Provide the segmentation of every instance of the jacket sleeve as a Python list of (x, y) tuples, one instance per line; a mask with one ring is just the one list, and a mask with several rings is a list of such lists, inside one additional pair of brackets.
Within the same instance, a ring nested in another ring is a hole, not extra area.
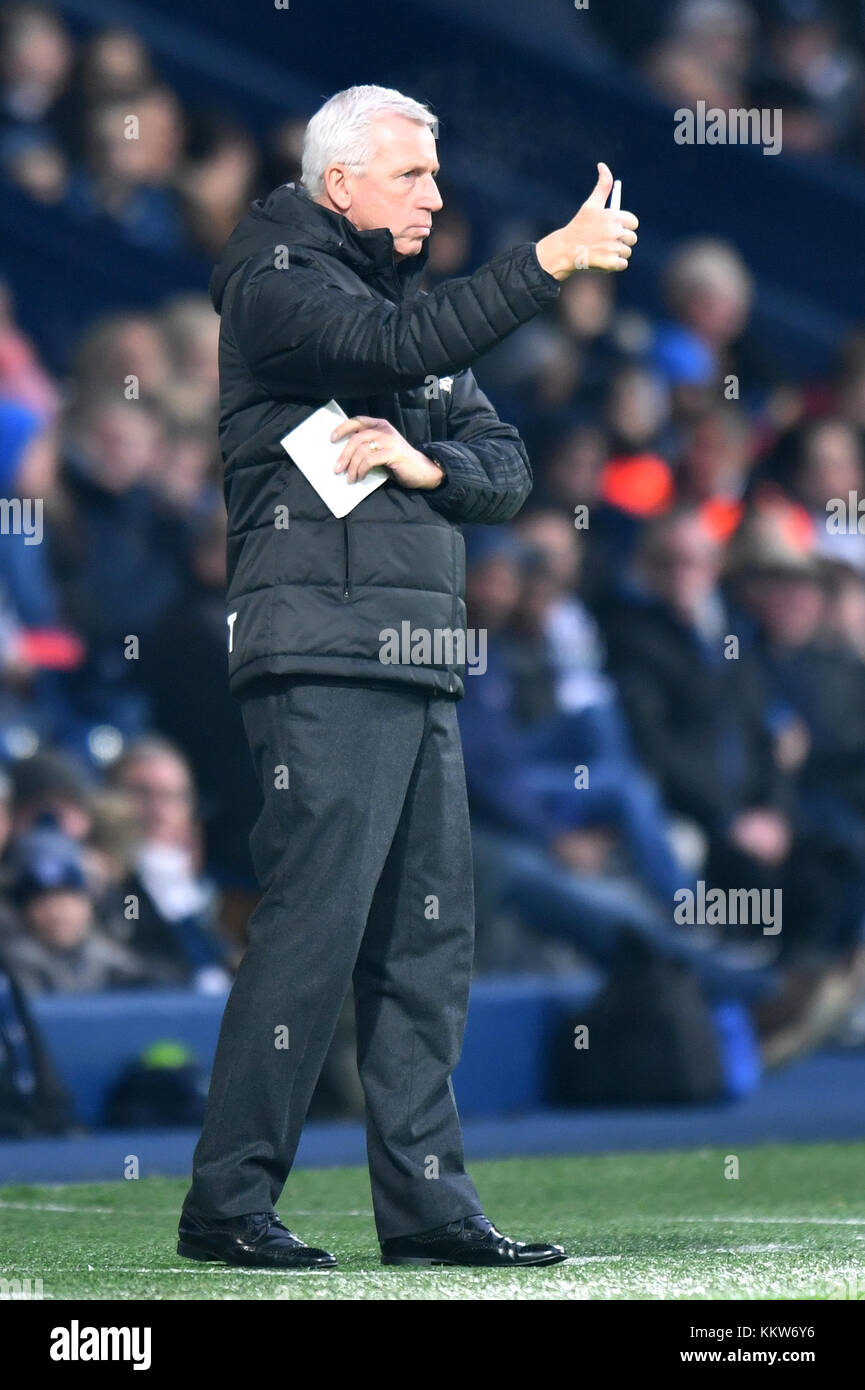
[(510, 520), (522, 507), (532, 488), (532, 472), (525, 447), (516, 429), (501, 421), (490, 401), (479, 387), (471, 370), (466, 370), (453, 379), (447, 411), (447, 439), (424, 442), (419, 450), (440, 464), (445, 470), (445, 478), (438, 487), (425, 492), (425, 499), (434, 510), (455, 522), (496, 523)]
[(284, 268), (275, 268), (270, 251), (254, 259), (227, 298), (230, 333), (255, 378), (273, 399), (355, 397), (421, 385), (431, 375), (439, 377), (462, 370), (557, 298), (560, 284), (540, 266), (533, 243), (524, 243), (491, 260), (469, 276), (447, 281), (427, 295), (413, 296), (398, 304), (377, 296), (355, 295), (327, 283), (319, 267), (296, 260)]

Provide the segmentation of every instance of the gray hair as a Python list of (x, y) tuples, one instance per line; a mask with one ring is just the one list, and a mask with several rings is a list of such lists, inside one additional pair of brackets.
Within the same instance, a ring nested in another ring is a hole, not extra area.
[(691, 294), (706, 289), (733, 295), (743, 303), (749, 303), (753, 295), (753, 281), (744, 261), (734, 246), (728, 242), (710, 237), (697, 237), (680, 244), (664, 267), (663, 282), (668, 304), (676, 311)]
[(361, 173), (375, 154), (375, 142), (370, 123), (377, 117), (383, 115), (399, 115), (431, 129), (434, 138), (438, 138), (438, 119), (428, 107), (394, 89), (373, 85), (362, 85), (349, 88), (335, 94), (312, 116), (306, 127), (302, 156), (302, 183), (311, 197), (318, 197), (325, 191), (324, 172), (330, 164), (337, 162), (345, 164)]

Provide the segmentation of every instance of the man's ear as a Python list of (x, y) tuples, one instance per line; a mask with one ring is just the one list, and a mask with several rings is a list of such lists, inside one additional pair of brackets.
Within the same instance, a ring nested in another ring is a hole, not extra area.
[(340, 213), (346, 214), (351, 205), (351, 195), (347, 181), (348, 170), (341, 163), (328, 166), (324, 173), (325, 189), (330, 200)]

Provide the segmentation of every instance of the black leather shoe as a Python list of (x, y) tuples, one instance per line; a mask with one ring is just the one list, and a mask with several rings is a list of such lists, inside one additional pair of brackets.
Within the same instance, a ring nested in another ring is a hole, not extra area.
[(564, 1248), (555, 1244), (524, 1244), (502, 1235), (484, 1215), (475, 1215), (451, 1223), (445, 1226), (410, 1236), (387, 1239), (381, 1243), (382, 1263), (386, 1265), (516, 1267), (551, 1265), (567, 1259)]
[(310, 1247), (289, 1231), (273, 1212), (246, 1214), (226, 1220), (204, 1220), (184, 1211), (180, 1219), (177, 1253), (187, 1258), (202, 1261), (219, 1261), (230, 1264), (252, 1267), (323, 1270), (335, 1267), (337, 1262), (334, 1256), (322, 1249)]

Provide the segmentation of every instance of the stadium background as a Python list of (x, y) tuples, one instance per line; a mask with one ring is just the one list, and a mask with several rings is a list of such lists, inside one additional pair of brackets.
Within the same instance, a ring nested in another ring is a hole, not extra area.
[[(640, 243), (625, 277), (573, 276), (553, 313), (520, 331), (476, 367), (480, 384), (528, 442), (536, 488), (521, 516), (506, 528), (466, 527), (470, 623), (488, 632), (487, 673), (469, 678), (460, 710), (475, 834), (479, 922), (476, 978), (464, 1060), (455, 1078), (470, 1154), (572, 1153), (785, 1139), (861, 1139), (865, 1123), (855, 1099), (865, 1073), (865, 527), (828, 525), (832, 499), (865, 498), (865, 334), (861, 240), (865, 202), (865, 6), (809, 0), (686, 0), (682, 3), (484, 5), (480, 0), (240, 7), (162, 0), (72, 3), (4, 8), (0, 100), (0, 492), (45, 500), (42, 544), (10, 532), (0, 537), (0, 928), (3, 1064), (20, 1097), (41, 1071), (35, 1035), (22, 1034), (15, 978), (74, 1111), (50, 1102), (0, 1146), (0, 1181), (117, 1178), (129, 1131), (149, 1173), (185, 1173), (223, 998), (256, 896), (246, 842), (259, 802), (238, 710), (225, 689), (224, 513), (217, 439), (217, 320), (205, 292), (212, 261), (250, 200), (297, 176), (304, 120), (332, 91), (362, 80), (394, 86), (430, 103), (439, 115), (444, 211), (436, 217), (426, 288), (569, 219), (606, 160), (641, 220)], [(346, 1011), (317, 1095), (301, 1159), (310, 1165), (363, 1160), (350, 1011)], [(676, 144), (673, 110), (697, 105), (783, 109), (783, 149)], [(783, 931), (677, 924), (673, 897), (697, 883), (783, 893)], [(593, 1081), (578, 1076), (573, 1021), (612, 1022), (626, 1059), (648, 1046), (658, 1061), (641, 1079), (598, 1056)], [(680, 1039), (699, 1040), (688, 1067), (672, 1064)], [(140, 115), (140, 139), (123, 138), (127, 111)]]

